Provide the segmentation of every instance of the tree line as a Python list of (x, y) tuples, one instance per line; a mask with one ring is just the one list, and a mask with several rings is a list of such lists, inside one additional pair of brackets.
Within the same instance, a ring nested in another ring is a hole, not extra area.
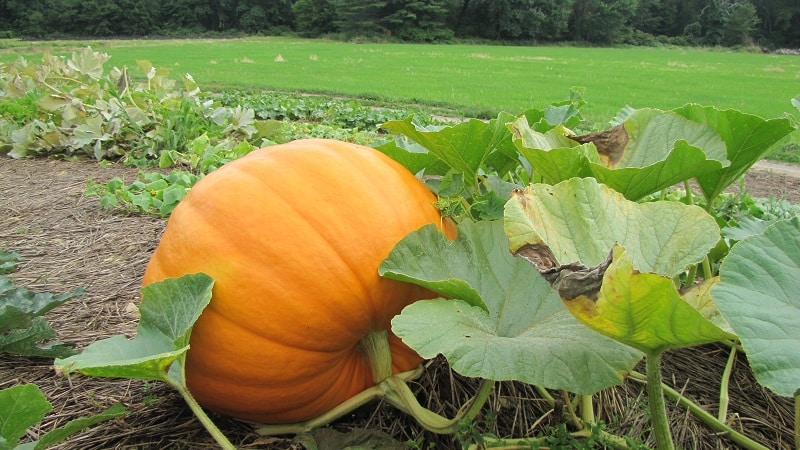
[(351, 39), (355, 37), (420, 42), (447, 42), (457, 38), (509, 42), (555, 42), (568, 41), (601, 45), (618, 44), (651, 45), (660, 44), (728, 46), (755, 45), (769, 48), (800, 47), (800, 1), (796, 0), (170, 0), (0, 0), (0, 36), (36, 38), (83, 37), (187, 36), (217, 34), (278, 34), (295, 33), (310, 37), (327, 36)]

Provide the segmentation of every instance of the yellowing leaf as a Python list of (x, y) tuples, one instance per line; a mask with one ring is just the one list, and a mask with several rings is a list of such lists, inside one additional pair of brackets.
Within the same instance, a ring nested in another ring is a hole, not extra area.
[(654, 202), (641, 204), (627, 200), (619, 193), (593, 179), (574, 178), (552, 186), (537, 184), (515, 191), (505, 207), (505, 228), (510, 248), (514, 252), (527, 245), (542, 241), (550, 248), (559, 265), (577, 261), (588, 266), (595, 266), (603, 262), (616, 242), (625, 247), (636, 269), (672, 277), (685, 269), (688, 265), (701, 261), (720, 239), (719, 228), (713, 218), (701, 208), (673, 202)]
[(649, 354), (657, 353), (670, 348), (684, 347), (734, 338), (704, 317), (681, 297), (670, 278), (651, 273), (642, 273), (635, 270), (622, 247), (615, 245), (612, 255), (612, 260), (603, 277), (602, 284), (595, 300), (584, 294), (572, 299), (564, 299), (567, 307), (573, 315), (594, 330)]

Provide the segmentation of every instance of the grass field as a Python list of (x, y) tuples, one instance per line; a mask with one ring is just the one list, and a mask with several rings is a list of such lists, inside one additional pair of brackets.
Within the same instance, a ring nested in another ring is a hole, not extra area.
[(33, 62), (47, 46), (59, 53), (88, 44), (113, 56), (107, 66), (135, 67), (135, 60), (148, 59), (156, 66), (189, 73), (206, 89), (224, 85), (281, 90), (329, 93), (375, 99), (385, 102), (420, 103), (444, 106), (466, 115), (484, 114), (492, 116), (501, 110), (516, 113), (566, 98), (573, 87), (581, 88), (588, 103), (583, 110), (589, 120), (606, 123), (624, 105), (668, 109), (690, 103), (737, 109), (769, 118), (797, 112), (789, 100), (800, 93), (800, 57), (696, 49), (539, 47), (464, 45), (362, 44), (287, 38), (249, 38), (245, 39), (39, 42), (0, 41), (0, 61), (9, 61), (26, 54)]

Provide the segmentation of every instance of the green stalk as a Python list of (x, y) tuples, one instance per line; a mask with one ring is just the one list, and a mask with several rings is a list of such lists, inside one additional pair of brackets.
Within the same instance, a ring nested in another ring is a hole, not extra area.
[(703, 275), (705, 280), (710, 280), (713, 276), (709, 257), (706, 255), (702, 262)]
[(698, 265), (694, 264), (689, 267), (689, 269), (685, 284), (686, 286), (690, 286), (694, 285), (696, 277), (697, 271), (697, 266)]
[(493, 381), (483, 380), (478, 392), (468, 405), (453, 419), (446, 418), (422, 406), (418, 401), (405, 380), (416, 378), (423, 370), (421, 366), (414, 370), (396, 375), (392, 375), (391, 358), (387, 330), (373, 331), (363, 338), (360, 345), (370, 364), (376, 385), (350, 398), (329, 411), (315, 418), (303, 422), (291, 424), (262, 425), (257, 428), (258, 433), (264, 435), (290, 434), (304, 432), (327, 424), (343, 416), (357, 408), (375, 399), (383, 399), (400, 410), (410, 415), (429, 431), (441, 434), (453, 434), (460, 422), (474, 419), (485, 404), (493, 388)]
[(223, 450), (236, 450), (236, 448), (215, 424), (205, 412), (188, 390), (184, 383), (177, 383), (168, 376), (164, 376), (164, 381), (168, 384), (177, 389), (180, 394), (201, 423)]
[(361, 349), (368, 358), (373, 377), (373, 381), (377, 384), (392, 375), (392, 358), (388, 340), (388, 330), (378, 330), (369, 333), (359, 342)]
[[(316, 417), (303, 422), (284, 424), (262, 424), (257, 426), (256, 432), (261, 435), (272, 435), (295, 434), (306, 432), (326, 425), (342, 417), (360, 407), (376, 399), (382, 398), (386, 395), (384, 387), (380, 385), (376, 385), (346, 400), (331, 410)], [(397, 378), (401, 380), (412, 380), (418, 377), (424, 370), (422, 366), (419, 366), (413, 370), (393, 375), (392, 378)]]
[(728, 389), (730, 376), (732, 371), (733, 364), (735, 360), (736, 352), (736, 346), (732, 344), (730, 354), (723, 372), (720, 385), (720, 390), (719, 407), (717, 419), (722, 423), (727, 423), (727, 413), (729, 401)]
[(691, 186), (689, 180), (684, 180), (684, 188), (686, 195), (687, 199), (687, 203), (690, 205), (694, 205), (693, 190), (692, 192)]
[(550, 393), (544, 388), (540, 386), (536, 386), (532, 387), (537, 391), (542, 398), (543, 401), (544, 399), (551, 408), (555, 407), (556, 403), (556, 401)]
[(492, 390), (494, 381), (483, 379), (477, 395), (469, 402), (467, 407), (463, 409), (453, 419), (448, 419), (422, 406), (404, 380), (394, 377), (389, 377), (380, 384), (384, 387), (386, 401), (415, 418), (425, 429), (440, 434), (454, 434), (458, 424), (464, 421), (471, 421), (476, 417), (486, 402)]
[[(529, 450), (533, 448), (546, 448), (547, 438), (512, 438), (504, 439), (485, 436), (483, 444), (473, 444), (468, 447), (468, 450), (481, 450), (485, 449), (506, 450)], [(599, 430), (599, 436), (617, 450), (627, 450), (630, 448), (624, 438), (612, 434), (605, 431)], [(571, 436), (577, 438), (588, 438), (592, 436), (592, 430), (586, 429), (570, 433)]]
[[(671, 398), (675, 400), (682, 406), (686, 407), (690, 412), (715, 431), (725, 434), (730, 440), (746, 450), (768, 450), (768, 448), (738, 432), (726, 424), (721, 422), (714, 416), (701, 407), (670, 387), (662, 384), (663, 392)], [(647, 377), (639, 372), (631, 372), (629, 375), (632, 380), (646, 383)]]
[(593, 399), (592, 395), (579, 395), (580, 402), (580, 406), (581, 418), (584, 423), (595, 423), (595, 419)]
[(669, 425), (664, 399), (664, 395), (662, 387), (660, 366), (661, 356), (661, 351), (656, 351), (646, 355), (646, 369), (648, 401), (652, 424), (658, 450), (674, 450), (674, 446), (670, 432)]

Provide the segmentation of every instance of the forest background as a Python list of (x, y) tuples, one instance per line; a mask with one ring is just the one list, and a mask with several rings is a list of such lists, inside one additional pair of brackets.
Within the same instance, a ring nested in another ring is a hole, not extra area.
[(0, 5), (0, 37), (13, 38), (164, 37), (262, 35), (298, 34), (304, 36), (352, 40), (430, 42), (474, 41), (517, 44), (574, 43), (582, 45), (663, 45), (744, 47), (765, 50), (800, 47), (800, 1), (796, 0), (381, 0), (119, 0), (1, 0)]

